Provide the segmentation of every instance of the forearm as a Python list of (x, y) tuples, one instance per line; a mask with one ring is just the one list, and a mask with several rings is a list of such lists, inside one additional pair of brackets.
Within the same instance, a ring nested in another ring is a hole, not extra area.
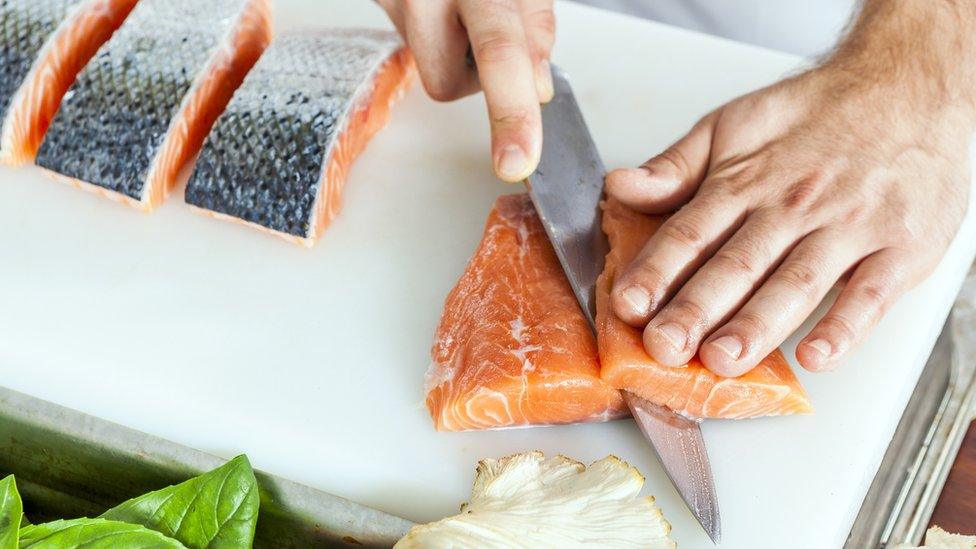
[(976, 0), (865, 0), (860, 11), (836, 49), (823, 63), (826, 69), (842, 71), (861, 79), (866, 85), (887, 89), (894, 87), (917, 108), (957, 111), (971, 119), (976, 111)]

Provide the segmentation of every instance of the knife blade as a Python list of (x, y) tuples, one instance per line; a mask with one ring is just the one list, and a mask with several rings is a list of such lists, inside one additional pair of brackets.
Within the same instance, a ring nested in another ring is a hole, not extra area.
[[(603, 195), (604, 165), (588, 130), (565, 73), (553, 65), (554, 97), (541, 109), (544, 137), (540, 164), (526, 181), (531, 199), (583, 311), (595, 332), (595, 288), (597, 278), (603, 269), (608, 245), (601, 228), (600, 202)], [(720, 522), (716, 492), (704, 443), (698, 423), (647, 401), (628, 391), (621, 391), (641, 431), (652, 447), (677, 490), (695, 517), (716, 544), (720, 538)]]

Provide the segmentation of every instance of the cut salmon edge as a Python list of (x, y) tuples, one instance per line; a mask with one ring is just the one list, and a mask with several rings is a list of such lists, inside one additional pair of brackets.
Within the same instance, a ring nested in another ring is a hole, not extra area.
[(186, 204), (192, 212), (208, 217), (236, 224), (241, 224), (245, 226), (276, 237), (291, 243), (307, 248), (313, 248), (316, 239), (298, 236), (269, 228), (254, 222), (249, 221), (227, 214), (207, 209), (191, 204)]
[(44, 175), (57, 182), (80, 189), (84, 191), (110, 200), (117, 203), (129, 206), (144, 213), (148, 213), (149, 211), (144, 203), (131, 197), (79, 179), (66, 176), (62, 174), (46, 168), (38, 168)]
[[(153, 182), (158, 178), (158, 171), (162, 169), (161, 160), (176, 135), (178, 126), (185, 120), (185, 114), (200, 88), (204, 85), (208, 77), (216, 72), (221, 64), (235, 59), (233, 46), (239, 42), (235, 39), (247, 29), (244, 24), (252, 12), (263, 13), (261, 29), (264, 34), (264, 43), (261, 47), (258, 55), (253, 58), (245, 68), (242, 80), (250, 71), (273, 39), (273, 7), (272, 0), (249, 0), (236, 22), (227, 32), (223, 40), (219, 41), (214, 55), (197, 75), (188, 91), (184, 94), (176, 115), (172, 118), (165, 134), (165, 138), (157, 150), (146, 178), (147, 184), (144, 188), (142, 197), (137, 201), (138, 209), (149, 212), (162, 204), (177, 185), (177, 181), (161, 181), (161, 189), (154, 189)], [(189, 173), (188, 167), (194, 163), (200, 150), (196, 150), (192, 158), (188, 158), (183, 166), (179, 167), (178, 173)], [(210, 126), (203, 131), (204, 139), (210, 132), (214, 123), (219, 119), (219, 113)], [(227, 102), (218, 107), (223, 112), (233, 93)], [(158, 192), (158, 198), (153, 197)]]
[[(391, 107), (402, 98), (411, 86), (415, 73), (414, 64), (407, 48), (401, 45), (389, 55), (380, 59), (375, 66), (353, 94), (353, 99), (349, 106), (339, 119), (340, 130), (324, 154), (316, 192), (316, 205), (324, 198), (328, 183), (328, 171), (332, 164), (335, 146), (348, 129), (350, 116), (364, 105), (368, 105), (378, 77), (387, 64), (397, 62), (397, 56), (407, 56), (402, 61), (405, 65), (405, 77), (388, 100)], [(309, 221), (311, 232), (308, 236), (300, 236), (269, 228), (265, 226), (236, 216), (190, 204), (185, 202), (192, 212), (215, 219), (241, 225), (281, 239), (287, 242), (311, 249), (328, 226), (328, 221), (320, 227), (317, 218), (319, 208), (314, 208)]]
[(0, 165), (15, 166), (23, 166), (34, 160), (16, 154), (13, 149), (14, 142), (13, 113), (24, 100), (24, 95), (31, 86), (42, 66), (41, 60), (46, 59), (63, 33), (78, 23), (83, 16), (88, 14), (87, 7), (98, 4), (101, 0), (87, 0), (71, 8), (71, 12), (47, 38), (35, 58), (30, 70), (10, 100), (7, 112), (0, 131)]
[[(395, 103), (401, 99), (412, 84), (415, 72), (414, 63), (408, 49), (404, 45), (400, 45), (378, 61), (371, 69), (352, 95), (352, 100), (337, 120), (340, 130), (329, 144), (325, 152), (320, 174), (315, 204), (322, 200), (328, 185), (328, 172), (333, 160), (336, 145), (339, 141), (340, 137), (349, 130), (349, 117), (364, 105), (368, 105), (376, 89), (377, 80), (384, 67), (389, 63), (396, 63), (398, 56), (405, 56), (405, 74), (403, 80), (388, 100), (391, 107)], [(332, 219), (327, 219), (320, 225), (318, 217), (319, 209), (315, 207), (309, 220), (311, 232), (305, 239), (311, 241), (310, 246), (315, 243)], [(347, 169), (351, 169), (351, 164)]]

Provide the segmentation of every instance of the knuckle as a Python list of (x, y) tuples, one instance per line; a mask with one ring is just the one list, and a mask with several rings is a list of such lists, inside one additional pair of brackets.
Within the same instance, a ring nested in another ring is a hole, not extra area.
[(749, 191), (750, 187), (748, 183), (748, 178), (742, 177), (730, 177), (721, 176), (709, 178), (703, 183), (701, 188), (716, 202), (739, 202), (744, 199)]
[(743, 278), (755, 278), (759, 276), (762, 270), (760, 266), (759, 259), (753, 254), (745, 250), (737, 248), (723, 248), (714, 255), (712, 261), (716, 262), (716, 267), (724, 274), (734, 275)]
[(544, 33), (546, 37), (554, 35), (556, 27), (556, 20), (554, 12), (551, 7), (544, 7), (533, 11), (527, 15), (527, 19), (535, 30)]
[(883, 311), (886, 307), (891, 292), (890, 288), (887, 284), (879, 282), (873, 282), (860, 285), (854, 290), (856, 299), (866, 311)]
[(861, 203), (851, 205), (846, 212), (842, 215), (841, 219), (842, 225), (850, 227), (857, 226), (861, 226), (869, 221), (872, 213), (870, 208), (866, 205)]
[(694, 327), (703, 326), (708, 320), (704, 307), (691, 299), (676, 297), (667, 307), (669, 317), (681, 319), (681, 323), (686, 326)]
[(670, 147), (658, 155), (657, 159), (664, 162), (672, 165), (679, 173), (686, 174), (690, 172), (689, 168), (690, 165), (687, 159), (681, 151), (676, 147)]
[(829, 314), (821, 320), (820, 325), (832, 332), (841, 339), (847, 342), (855, 341), (856, 337), (856, 329), (855, 325), (850, 319), (843, 315), (834, 313), (836, 314)]
[(633, 285), (637, 285), (644, 289), (652, 298), (653, 302), (655, 297), (661, 294), (665, 279), (660, 270), (653, 265), (651, 261), (645, 260), (636, 262), (628, 271), (619, 287), (624, 287)]
[(740, 333), (747, 338), (753, 341), (762, 341), (762, 335), (769, 332), (768, 322), (764, 316), (756, 312), (750, 311), (742, 311), (736, 316), (735, 323)]
[(810, 301), (817, 300), (821, 291), (821, 283), (818, 270), (808, 263), (800, 261), (786, 263), (782, 268), (780, 278), (784, 284)]
[(490, 30), (484, 32), (472, 42), (473, 52), (480, 64), (495, 64), (508, 62), (516, 58), (524, 46), (512, 34), (502, 30)]
[(514, 109), (510, 109), (505, 112), (493, 114), (491, 118), (492, 125), (515, 129), (523, 129), (529, 127), (530, 123), (533, 119), (533, 115), (528, 110)]
[(829, 177), (823, 172), (815, 171), (815, 172), (794, 182), (786, 191), (783, 201), (783, 206), (787, 211), (798, 212), (806, 212), (813, 208), (825, 191), (829, 181)]
[(705, 248), (704, 238), (698, 224), (690, 220), (679, 217), (673, 217), (661, 227), (660, 231), (664, 237), (697, 252)]

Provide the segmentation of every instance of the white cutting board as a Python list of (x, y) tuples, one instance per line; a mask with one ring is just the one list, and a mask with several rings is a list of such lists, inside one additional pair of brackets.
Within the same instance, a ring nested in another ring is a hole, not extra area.
[[(480, 96), (449, 105), (433, 103), (416, 87), (394, 113), (392, 123), (372, 143), (351, 172), (344, 211), (314, 250), (303, 249), (249, 229), (193, 214), (176, 199), (151, 216), (50, 181), (31, 170), (0, 170), (0, 375), (3, 385), (223, 456), (246, 452), (258, 468), (415, 520), (431, 520), (455, 512), (468, 493), (477, 459), (536, 449), (591, 461), (613, 452), (646, 474), (649, 493), (656, 494), (681, 548), (709, 547), (707, 539), (674, 491), (632, 422), (454, 434), (435, 433), (422, 403), (429, 344), (445, 297), (478, 241), (493, 197), (522, 189), (495, 182), (490, 173), (486, 124)], [(705, 422), (704, 429), (720, 498), (725, 548), (838, 547), (843, 541), (973, 254), (976, 225), (971, 216), (935, 276), (898, 303), (848, 365), (834, 373), (800, 376), (818, 410), (814, 416), (732, 422)], [(769, 82), (798, 66), (797, 58), (569, 4), (559, 4), (556, 61), (569, 71), (590, 126), (609, 166), (633, 165), (666, 145), (704, 113), (731, 97)], [(278, 0), (278, 27), (301, 25), (389, 25), (373, 2)]]

